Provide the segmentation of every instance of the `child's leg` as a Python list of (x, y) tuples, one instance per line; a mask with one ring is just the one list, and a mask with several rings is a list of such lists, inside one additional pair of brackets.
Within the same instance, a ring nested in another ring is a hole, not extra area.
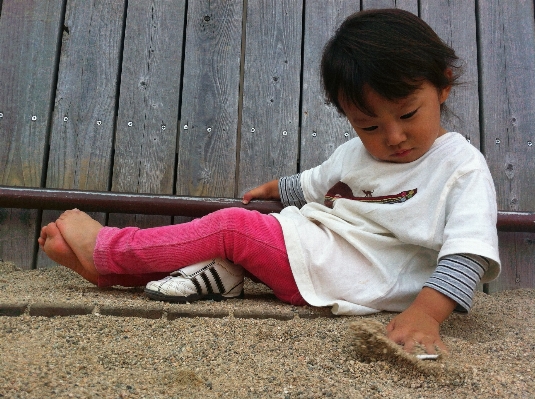
[[(95, 241), (93, 257), (97, 271), (103, 274), (142, 274), (158, 272), (170, 272), (198, 262), (217, 257), (222, 257), (242, 266), (251, 274), (270, 287), (281, 300), (296, 304), (304, 304), (298, 290), (290, 268), (281, 228), (277, 220), (272, 216), (237, 208), (231, 208), (218, 211), (188, 223), (147, 229), (129, 228), (121, 229), (104, 227), (99, 230)], [(80, 212), (84, 217), (70, 217), (74, 211), (70, 211), (58, 226), (66, 241), (76, 253), (88, 259), (87, 250), (90, 246), (79, 246), (77, 237), (85, 232), (86, 217), (92, 220), (86, 215)]]

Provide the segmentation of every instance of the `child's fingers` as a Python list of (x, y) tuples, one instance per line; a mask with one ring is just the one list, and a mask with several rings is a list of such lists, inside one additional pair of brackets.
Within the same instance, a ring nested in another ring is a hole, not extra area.
[(248, 204), (253, 198), (249, 191), (247, 194), (246, 192), (242, 198), (242, 203), (244, 204)]
[(431, 339), (426, 339), (428, 340), (422, 340), (422, 342), (420, 344), (425, 350), (427, 354), (436, 354), (436, 345), (435, 341)]
[(395, 343), (403, 347), (404, 351), (411, 353), (417, 343), (417, 342), (412, 336), (405, 333), (401, 329), (396, 329), (396, 326), (394, 322), (390, 322), (386, 327), (387, 333), (387, 338), (388, 338)]
[(413, 340), (414, 344), (410, 345), (410, 350), (407, 350), (406, 346), (403, 348), (409, 352), (412, 352), (417, 345), (425, 349), (426, 354), (437, 354), (437, 349), (442, 353), (448, 353), (448, 349), (444, 343), (438, 338), (434, 339), (431, 337), (424, 338), (420, 340)]
[(440, 350), (440, 352), (445, 353), (445, 354), (449, 353), (448, 347), (439, 339), (434, 344), (434, 346)]
[(274, 181), (264, 184), (249, 191), (243, 195), (242, 200), (242, 204), (248, 204), (251, 200), (256, 199), (274, 199), (278, 197), (278, 181), (274, 179)]
[(429, 335), (424, 335), (414, 331), (410, 332), (406, 332), (402, 329), (396, 328), (396, 324), (394, 320), (386, 326), (387, 336), (390, 340), (403, 347), (404, 350), (409, 353), (413, 353), (417, 346), (424, 348), (427, 354), (436, 354), (438, 349), (444, 353), (448, 353), (448, 350), (445, 344), (437, 337)]
[(399, 329), (396, 329), (396, 326), (395, 319), (394, 319), (386, 326), (387, 338), (400, 345), (404, 345), (405, 344), (404, 337), (402, 333)]
[(252, 200), (256, 198), (262, 198), (263, 195), (262, 190), (258, 189), (260, 188), (256, 188), (252, 190), (244, 194), (244, 195), (242, 198), (242, 202), (243, 204), (247, 204)]
[(403, 344), (403, 348), (406, 352), (411, 353), (413, 352), (415, 347), (416, 347), (417, 342), (415, 340), (409, 339)]

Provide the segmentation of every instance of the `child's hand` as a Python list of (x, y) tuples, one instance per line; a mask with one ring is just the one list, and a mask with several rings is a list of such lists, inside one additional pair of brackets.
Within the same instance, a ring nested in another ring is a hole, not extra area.
[(456, 305), (455, 301), (435, 290), (427, 287), (424, 287), (410, 307), (393, 319), (387, 326), (387, 334), (388, 338), (397, 343), (402, 344), (407, 352), (412, 352), (416, 344), (422, 345), (428, 354), (435, 354), (438, 347), (441, 351), (447, 352), (447, 348), (441, 340), (439, 332), (440, 325), (451, 313)]
[(251, 190), (243, 195), (242, 202), (244, 204), (248, 204), (251, 200), (256, 199), (264, 199), (262, 200), (276, 199), (280, 200), (280, 196), (278, 186), (278, 180), (276, 179), (262, 185)]
[(441, 351), (447, 352), (447, 348), (440, 338), (439, 330), (440, 324), (432, 317), (418, 309), (410, 306), (408, 309), (397, 316), (387, 325), (387, 334), (388, 338), (397, 343), (403, 345), (404, 350), (410, 353), (413, 352), (414, 347), (418, 344), (425, 348), (426, 352), (430, 354), (435, 354), (438, 347)]

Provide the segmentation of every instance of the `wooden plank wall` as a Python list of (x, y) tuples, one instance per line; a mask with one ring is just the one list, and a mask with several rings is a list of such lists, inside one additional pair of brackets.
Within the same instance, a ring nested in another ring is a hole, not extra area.
[[(109, 187), (118, 95), (125, 13), (125, 0), (69, 0), (66, 4), (58, 77), (49, 143), (49, 156), (47, 168), (46, 187), (56, 188), (107, 191)], [(42, 267), (55, 265), (43, 253), (39, 251), (37, 267)], [(57, 218), (60, 213), (53, 211), (44, 211), (42, 220), (44, 224)], [(106, 214), (100, 213), (91, 215), (101, 223), (106, 223)]]
[(274, 8), (272, 0), (248, 1), (247, 14), (243, 85), (243, 105), (241, 115), (241, 130), (237, 187), (236, 196), (261, 183), (281, 176), (294, 174), (298, 171), (299, 137), (299, 101), (296, 100), (300, 91), (302, 25), (303, 0), (283, 0)]
[(326, 8), (322, 0), (306, 1), (305, 16), (303, 55), (301, 125), (301, 135), (300, 170), (305, 170), (322, 163), (340, 145), (352, 137), (352, 129), (347, 120), (339, 115), (334, 107), (326, 104), (319, 80), (319, 73), (322, 50), (325, 44), (343, 20), (350, 14), (359, 10), (359, 5), (355, 2), (350, 2), (342, 0), (332, 1), (330, 7)]
[[(142, 0), (129, 0), (125, 32), (118, 115), (117, 119), (113, 162), (112, 191), (122, 192), (166, 194), (173, 194), (175, 170), (175, 156), (177, 144), (177, 131), (179, 120), (178, 109), (179, 105), (185, 16), (185, 2), (180, 0), (153, 2)], [(172, 218), (161, 216), (110, 214), (108, 224), (121, 227), (131, 225), (146, 227), (172, 224)]]
[[(480, 21), (480, 66), (482, 105), (482, 147), (487, 159), (497, 187), (499, 209), (510, 211), (535, 211), (535, 136), (533, 126), (535, 126), (535, 83), (534, 6), (533, 1), (521, 0), (507, 2), (486, 0), (479, 2), (478, 12)], [(500, 233), (501, 255), (504, 266), (501, 278), (491, 284), (491, 290), (497, 290), (514, 287), (535, 287), (535, 245), (535, 234), (515, 233)]]
[[(47, 144), (53, 106), (57, 69), (57, 57), (60, 47), (60, 37), (64, 11), (64, 0), (4, 0), (2, 4), (0, 20), (0, 184), (4, 185), (38, 187), (44, 186), (48, 152)], [(40, 213), (34, 210), (0, 209), (0, 259), (10, 260), (23, 267), (32, 267), (37, 249), (36, 236), (40, 223)]]
[[(346, 16), (360, 9), (398, 7), (412, 12), (427, 21), (447, 43), (453, 46), (464, 61), (463, 84), (452, 90), (444, 123), (448, 129), (459, 131), (487, 156), (497, 187), (501, 211), (535, 211), (534, 140), (532, 130), (535, 105), (535, 41), (533, 1), (469, 0), (455, 3), (447, 0), (194, 0), (2, 0), (0, 6), (0, 185), (224, 197), (239, 197), (249, 189), (268, 180), (310, 168), (325, 160), (337, 146), (355, 136), (347, 122), (325, 103), (319, 80), (319, 62), (324, 44)], [(55, 219), (59, 212), (0, 209), (0, 257), (24, 268), (51, 266), (50, 262), (36, 250), (35, 239), (40, 225)], [(535, 234), (500, 233), (504, 273), (488, 287), (489, 291), (534, 286)], [(145, 227), (180, 222), (186, 219), (141, 215), (95, 214), (101, 222), (116, 226), (135, 225)]]
[(188, 29), (186, 33), (183, 98), (181, 112), (181, 125), (178, 150), (178, 165), (176, 191), (179, 195), (230, 197), (234, 195), (236, 164), (239, 92), (240, 84), (240, 67), (242, 40), (242, 32), (243, 2), (238, 0), (214, 1), (201, 0), (188, 3)]

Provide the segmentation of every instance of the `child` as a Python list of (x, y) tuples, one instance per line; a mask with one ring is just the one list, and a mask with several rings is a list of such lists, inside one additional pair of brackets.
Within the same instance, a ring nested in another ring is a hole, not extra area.
[(280, 199), (287, 207), (278, 214), (266, 215), (239, 208), (221, 210), (189, 223), (148, 229), (104, 227), (79, 210), (66, 211), (56, 222), (43, 227), (39, 243), (50, 258), (76, 271), (88, 280), (99, 285), (146, 285), (146, 293), (153, 299), (181, 302), (210, 298), (239, 298), (242, 294), (244, 270), (270, 287), (278, 298), (294, 305), (331, 306), (334, 314), (364, 315), (382, 310), (400, 312), (387, 326), (387, 336), (410, 352), (416, 343), (424, 346), (429, 354), (446, 348), (439, 336), (439, 325), (456, 308), (469, 311), (477, 282), (495, 279), (500, 269), (496, 228), (496, 202), (493, 181), (482, 155), (458, 133), (448, 132), (440, 125), (441, 109), (456, 78), (456, 54), (418, 17), (400, 10), (372, 10), (351, 15), (341, 26), (324, 50), (321, 69), (327, 99), (348, 119), (358, 136), (339, 147), (329, 159), (321, 165), (296, 175), (269, 182), (246, 193), (243, 198), (245, 205), (254, 199)]

